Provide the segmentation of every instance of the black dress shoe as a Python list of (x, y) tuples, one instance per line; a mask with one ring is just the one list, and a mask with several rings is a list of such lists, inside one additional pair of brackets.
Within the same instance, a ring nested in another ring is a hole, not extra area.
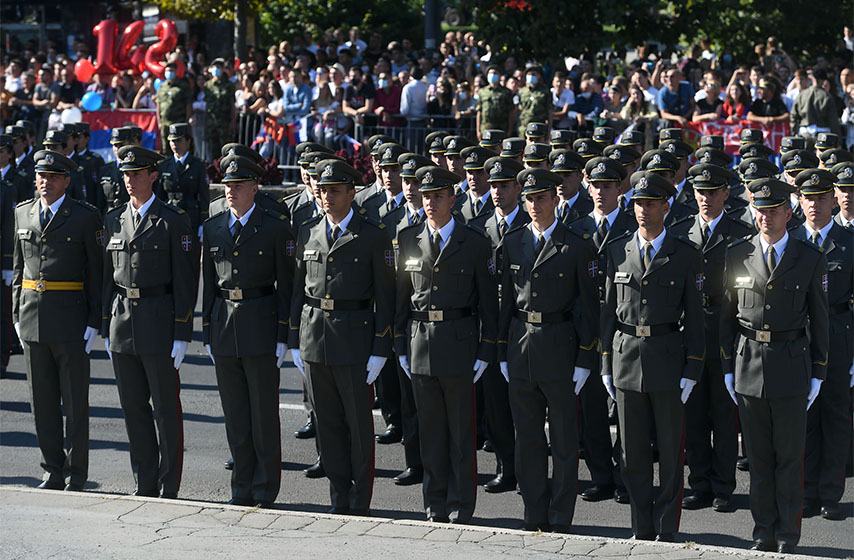
[(163, 491), (160, 496), (163, 499), (170, 499), (172, 500), (177, 499), (177, 492), (169, 492)]
[(788, 554), (794, 554), (796, 549), (795, 544), (785, 543), (778, 543), (777, 548), (777, 553)]
[(613, 498), (615, 495), (615, 489), (614, 485), (595, 485), (595, 484), (582, 491), (581, 496), (582, 500), (590, 502), (596, 502)]
[(224, 466), (225, 470), (229, 470), (229, 471), (233, 470), (234, 466), (234, 462), (233, 458), (229, 458), (224, 464)]
[(485, 484), (484, 488), (487, 493), (501, 493), (515, 490), (517, 486), (517, 481), (515, 477), (505, 476), (500, 474)]
[(420, 484), (423, 480), (423, 468), (415, 468), (409, 467), (393, 478), (394, 485), (405, 486)]
[(431, 515), (433, 516), (428, 516), (428, 521), (430, 522), (441, 523), (450, 523), (450, 519), (445, 515)]
[(713, 494), (706, 492), (696, 492), (684, 497), (682, 501), (682, 507), (687, 510), (697, 510), (706, 508), (712, 506), (713, 500)]
[(630, 496), (626, 488), (619, 486), (615, 488), (613, 496), (615, 502), (622, 504), (631, 504)]
[(370, 509), (350, 509), (347, 514), (351, 516), (364, 517), (370, 517), (371, 513)]
[(524, 522), (520, 529), (526, 531), (534, 532), (538, 531), (547, 532), (551, 530), (551, 526), (546, 522), (536, 523), (532, 523)]
[(571, 529), (569, 525), (561, 524), (552, 524), (550, 528), (550, 532), (554, 533), (563, 534), (571, 534)]
[(303, 470), (304, 475), (308, 478), (314, 479), (319, 478), (325, 477), (325, 470), (319, 457), (313, 466)]
[(160, 495), (159, 491), (155, 489), (147, 490), (138, 489), (131, 495), (139, 497), (151, 497), (156, 498)]
[(333, 506), (333, 507), (329, 509), (327, 513), (329, 514), (342, 515), (346, 515), (350, 513), (350, 511), (348, 507), (337, 506)]
[(310, 439), (316, 437), (316, 430), (314, 425), (311, 419), (309, 419), (304, 426), (295, 432), (294, 435), (297, 439)]
[(736, 462), (736, 468), (741, 471), (748, 472), (749, 470), (749, 461), (747, 457), (740, 457)]
[(382, 401), (380, 397), (375, 397), (373, 402), (372, 409), (377, 410), (381, 409), (382, 405)]
[(818, 516), (821, 512), (821, 508), (819, 502), (815, 500), (804, 500), (802, 511), (802, 519), (810, 518)]
[(719, 512), (734, 512), (734, 507), (731, 502), (731, 497), (723, 497), (719, 496), (714, 498), (712, 505), (714, 511)]
[(828, 520), (839, 520), (843, 519), (842, 511), (838, 503), (823, 505), (820, 512), (821, 517)]
[(375, 437), (377, 443), (382, 444), (392, 444), (399, 443), (402, 439), (402, 434), (401, 430), (397, 427), (393, 425), (389, 425), (387, 429), (382, 433)]
[(65, 485), (64, 490), (67, 491), (82, 492), (83, 490), (83, 485), (78, 483), (67, 483), (69, 484)]
[(749, 550), (769, 552), (774, 552), (776, 549), (776, 544), (772, 542), (760, 541), (755, 541)]
[(47, 480), (40, 483), (36, 488), (40, 489), (57, 490), (61, 490), (66, 486), (62, 481), (52, 480)]
[(229, 505), (240, 506), (248, 507), (254, 505), (255, 502), (250, 498), (234, 497), (226, 503)]
[(263, 509), (273, 509), (273, 502), (264, 500), (260, 500), (255, 503), (255, 507)]
[(651, 534), (636, 534), (632, 536), (631, 540), (640, 541), (651, 541), (655, 540), (656, 536), (654, 534), (650, 533)]
[(452, 520), (451, 519), (451, 524), (458, 525), (466, 525), (470, 524), (470, 518), (459, 518), (459, 517)]
[(490, 453), (494, 452), (494, 448), (493, 444), (491, 440), (487, 439), (488, 440), (485, 440), (481, 449), (486, 452)]
[(659, 542), (668, 542), (672, 543), (675, 542), (675, 538), (673, 532), (665, 532), (657, 535), (655, 540)]

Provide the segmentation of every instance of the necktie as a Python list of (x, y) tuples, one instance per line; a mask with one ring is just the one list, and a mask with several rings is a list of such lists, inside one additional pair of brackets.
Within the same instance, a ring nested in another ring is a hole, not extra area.
[(243, 227), (242, 223), (238, 220), (234, 223), (232, 230), (233, 228), (233, 238), (236, 242), (237, 241), (241, 232)]
[(777, 257), (775, 249), (772, 244), (769, 248), (767, 253), (766, 264), (769, 274), (771, 274), (776, 266), (777, 262)]
[(500, 218), (499, 221), (498, 226), (499, 234), (500, 238), (503, 238), (508, 228), (506, 220), (504, 218)]
[(483, 204), (482, 199), (478, 199), (473, 203), (474, 215), (478, 215), (481, 209)]
[(340, 236), (341, 230), (340, 228), (337, 224), (332, 227), (331, 231), (331, 235), (330, 244), (334, 243)]
[(563, 218), (565, 216), (568, 211), (568, 205), (565, 201), (560, 203), (558, 213), (558, 217)]
[(141, 220), (141, 215), (137, 212), (133, 212), (133, 222), (134, 228), (138, 227)]
[(542, 251), (543, 248), (545, 243), (545, 239), (542, 233), (541, 232), (538, 236), (536, 245), (535, 250), (535, 255), (538, 257)]
[(816, 245), (820, 247), (821, 245), (821, 235), (819, 231), (814, 231), (812, 234), (812, 242)]
[(619, 206), (621, 210), (625, 211), (626, 209), (626, 199), (625, 195), (619, 195), (618, 199), (619, 201)]
[(387, 211), (389, 212), (393, 211), (396, 207), (396, 199), (393, 198), (387, 202)]
[(653, 259), (653, 248), (651, 243), (647, 242), (644, 246), (644, 254), (643, 259), (644, 265), (644, 269), (648, 270), (650, 266)]
[(41, 224), (43, 228), (49, 223), (52, 217), (52, 213), (50, 208), (49, 207), (44, 210), (42, 217), (42, 221)]
[(708, 223), (704, 222), (702, 225), (701, 230), (702, 239), (704, 247), (707, 242), (708, 242), (710, 234), (710, 228)]
[(440, 253), (441, 246), (440, 245), (442, 239), (439, 230), (434, 230), (432, 235), (431, 250), (431, 256), (434, 263), (437, 260)]
[(600, 221), (599, 226), (597, 232), (600, 238), (600, 240), (605, 238), (607, 234), (608, 230), (608, 219), (604, 217)]

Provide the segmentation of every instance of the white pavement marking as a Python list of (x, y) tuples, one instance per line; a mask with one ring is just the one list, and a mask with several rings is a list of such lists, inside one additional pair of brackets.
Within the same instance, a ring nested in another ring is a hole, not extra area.
[[(292, 410), (305, 411), (304, 405), (300, 404), (279, 403), (279, 408), (282, 410)], [(381, 416), (381, 410), (372, 410), (373, 414), (376, 416)]]

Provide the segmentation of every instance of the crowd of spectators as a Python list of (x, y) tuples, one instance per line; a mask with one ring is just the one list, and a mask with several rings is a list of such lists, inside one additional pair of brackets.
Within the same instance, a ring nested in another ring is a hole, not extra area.
[[(486, 86), (486, 67), (497, 64), (502, 72), (500, 83), (511, 91), (518, 105), (520, 88), (525, 87), (526, 60), (521, 54), (498, 55), (472, 32), (447, 32), (436, 51), (428, 55), (407, 39), (387, 41), (378, 33), (370, 33), (364, 41), (358, 28), (337, 28), (316, 37), (307, 33), (264, 50), (251, 46), (245, 60), (226, 60), (223, 68), (236, 87), (234, 105), (244, 120), (272, 118), (281, 124), (303, 123), (307, 137), (340, 148), (358, 137), (357, 127), (447, 128), (474, 135), (476, 103), (480, 89)], [(756, 47), (752, 59), (735, 62), (729, 54), (716, 54), (703, 39), (684, 53), (659, 51), (654, 45), (642, 45), (630, 61), (612, 54), (589, 53), (544, 67), (551, 86), (551, 127), (585, 130), (604, 124), (621, 129), (668, 121), (670, 125), (689, 126), (690, 122), (759, 123), (792, 122), (792, 134), (829, 130), (841, 132), (847, 146), (854, 146), (854, 73), (851, 66), (853, 44), (850, 27), (845, 27), (838, 51), (799, 63), (772, 37)], [(93, 58), (84, 42), (76, 43), (73, 56), (61, 52), (52, 41), (40, 52), (31, 45), (20, 52), (2, 53), (0, 114), (4, 124), (23, 118), (40, 124), (40, 134), (54, 125), (63, 109), (79, 105), (85, 92), (99, 92), (105, 108), (149, 109), (156, 106), (158, 82), (146, 72), (124, 71), (111, 76), (95, 76), (85, 85), (74, 76), (75, 58)], [(193, 120), (202, 120), (205, 111), (204, 84), (210, 77), (210, 64), (203, 47), (179, 45), (168, 57), (185, 62), (187, 82), (193, 93)], [(809, 103), (824, 103), (817, 123), (818, 112), (797, 105), (798, 95), (813, 85), (826, 91), (826, 96), (810, 96)]]

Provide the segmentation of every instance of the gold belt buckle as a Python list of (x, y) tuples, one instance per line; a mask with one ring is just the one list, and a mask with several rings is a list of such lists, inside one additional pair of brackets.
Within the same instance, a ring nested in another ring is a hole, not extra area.
[(321, 309), (326, 310), (334, 310), (334, 300), (332, 299), (321, 299), (320, 301), (320, 305)]
[(528, 322), (534, 324), (538, 324), (542, 323), (542, 312), (527, 312)]
[(636, 326), (636, 336), (639, 337), (649, 337), (651, 334), (651, 330), (650, 326)]
[(40, 294), (45, 292), (45, 284), (43, 280), (37, 280), (35, 284), (35, 291)]
[(756, 337), (757, 341), (762, 342), (770, 342), (771, 340), (771, 331), (765, 331), (759, 330), (761, 331), (757, 331), (757, 335)]
[(231, 300), (242, 300), (243, 298), (242, 289), (237, 288), (235, 289), (229, 289), (228, 291), (230, 301)]
[(140, 290), (137, 288), (127, 288), (126, 290), (126, 294), (127, 298), (132, 299), (139, 299), (140, 297)]
[(441, 310), (438, 310), (434, 311), (429, 311), (428, 313), (430, 322), (431, 321), (443, 321), (443, 311)]

